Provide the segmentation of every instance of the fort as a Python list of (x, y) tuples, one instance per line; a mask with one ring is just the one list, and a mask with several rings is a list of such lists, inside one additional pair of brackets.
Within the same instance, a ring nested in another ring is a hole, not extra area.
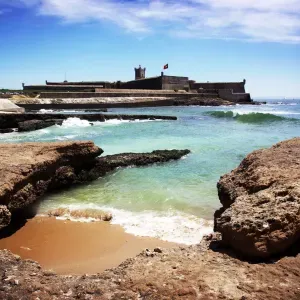
[(146, 68), (139, 67), (134, 69), (135, 73), (135, 80), (125, 82), (119, 81), (114, 82), (102, 81), (93, 81), (71, 82), (67, 81), (59, 82), (50, 82), (46, 80), (46, 85), (25, 85), (23, 82), (23, 89), (24, 93), (39, 94), (41, 98), (57, 98), (55, 97), (66, 98), (112, 97), (125, 96), (123, 97), (134, 95), (148, 96), (161, 94), (165, 97), (174, 97), (174, 93), (182, 92), (186, 94), (186, 99), (190, 96), (200, 96), (214, 98), (219, 98), (234, 102), (252, 102), (250, 94), (245, 91), (246, 80), (239, 82), (197, 82), (186, 77), (182, 76), (169, 76), (161, 72), (160, 76), (146, 78)]

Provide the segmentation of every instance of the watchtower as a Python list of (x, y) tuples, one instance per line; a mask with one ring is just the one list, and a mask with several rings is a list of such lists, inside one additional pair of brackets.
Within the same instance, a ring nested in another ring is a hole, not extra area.
[(145, 77), (146, 68), (141, 68), (141, 65), (139, 65), (139, 68), (135, 68), (135, 80), (142, 79), (146, 78)]

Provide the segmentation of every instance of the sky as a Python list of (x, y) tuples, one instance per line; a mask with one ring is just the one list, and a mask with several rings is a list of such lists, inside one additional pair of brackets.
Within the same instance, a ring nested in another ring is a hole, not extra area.
[(300, 0), (137, 0), (0, 0), (0, 88), (21, 88), (23, 84), (44, 84), (45, 80), (54, 81), (82, 81), (94, 80), (125, 81), (134, 79), (134, 68), (140, 65), (146, 68), (146, 77), (160, 75), (163, 65), (169, 63), (168, 75), (187, 76), (191, 79), (202, 82), (247, 80), (246, 89), (254, 98), (269, 97), (300, 98)]

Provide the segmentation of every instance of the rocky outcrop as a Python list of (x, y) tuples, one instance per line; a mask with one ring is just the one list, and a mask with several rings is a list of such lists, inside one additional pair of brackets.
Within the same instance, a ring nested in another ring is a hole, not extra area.
[(193, 97), (189, 99), (183, 100), (174, 100), (174, 105), (177, 106), (188, 106), (192, 105), (201, 106), (221, 106), (236, 105), (236, 103), (230, 101), (224, 100), (220, 98), (208, 98), (199, 96), (197, 97)]
[(88, 121), (93, 122), (104, 122), (107, 120), (117, 119), (120, 120), (128, 120), (132, 121), (137, 120), (177, 120), (177, 117), (173, 116), (147, 115), (139, 115), (117, 114), (105, 114), (101, 113), (85, 114), (57, 114), (45, 113), (41, 114), (29, 113), (24, 114), (0, 114), (0, 130), (5, 130), (13, 128), (19, 128), (20, 131), (27, 131), (39, 129), (44, 128), (51, 126), (55, 124), (61, 124), (63, 120), (70, 118), (77, 118)]
[(223, 241), (242, 254), (251, 258), (268, 258), (274, 255), (283, 253), (300, 239), (300, 137), (277, 144), (269, 149), (254, 151), (243, 160), (239, 167), (221, 178), (218, 184), (218, 191), (220, 200), (223, 206), (215, 215), (215, 230), (222, 233)]
[(0, 113), (24, 113), (25, 111), (25, 109), (18, 106), (9, 100), (7, 99), (1, 99), (0, 97)]
[[(44, 194), (51, 185), (54, 187), (53, 182), (57, 180), (60, 168), (67, 166), (79, 172), (83, 169), (96, 163), (95, 158), (100, 155), (103, 151), (91, 142), (66, 142), (62, 143), (34, 143), (12, 144), (0, 144), (0, 161), (1, 159), (0, 172), (1, 183), (0, 190), (0, 205), (3, 206), (1, 216), (6, 215), (1, 218), (0, 228), (6, 226), (9, 222), (9, 216), (7, 210), (11, 213), (24, 209), (34, 202), (40, 196)], [(66, 179), (62, 184), (67, 183)]]
[(163, 163), (172, 160), (176, 160), (190, 153), (190, 150), (157, 150), (150, 153), (125, 153), (113, 155), (106, 156), (98, 158), (96, 166), (97, 174), (101, 173), (103, 175), (119, 167), (125, 167), (133, 165), (136, 166), (143, 166), (156, 163)]
[(38, 263), (30, 260), (23, 260), (7, 251), (0, 251), (0, 299), (108, 299), (117, 300), (122, 299), (177, 300), (181, 299), (188, 300), (264, 300), (268, 299), (277, 300), (287, 299), (300, 300), (299, 280), (300, 276), (300, 256), (285, 258), (272, 264), (250, 264), (233, 257), (228, 254), (209, 250), (204, 244), (190, 247), (179, 247), (169, 250), (158, 248), (151, 250), (147, 249), (139, 255), (124, 262), (119, 267), (103, 272), (102, 274), (75, 276), (60, 276), (49, 270), (42, 270)]
[(49, 127), (57, 124), (60, 125), (62, 124), (63, 120), (61, 120), (58, 122), (54, 120), (50, 119), (51, 120), (30, 120), (18, 123), (18, 130), (19, 132), (32, 131), (41, 129)]
[(151, 153), (128, 153), (97, 158), (104, 151), (90, 142), (64, 142), (60, 143), (33, 143), (11, 144), (0, 144), (0, 176), (1, 180), (0, 193), (0, 229), (7, 226), (11, 220), (11, 216), (18, 212), (25, 210), (46, 192), (89, 181), (104, 175), (118, 167), (125, 167), (131, 165), (145, 165), (158, 162), (165, 162), (174, 159), (178, 159), (190, 152), (187, 150), (155, 151)]

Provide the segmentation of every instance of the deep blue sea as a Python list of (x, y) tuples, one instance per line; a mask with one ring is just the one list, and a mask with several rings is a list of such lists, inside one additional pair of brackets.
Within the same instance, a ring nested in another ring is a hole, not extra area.
[[(113, 213), (113, 223), (121, 225), (126, 231), (135, 235), (157, 237), (165, 240), (189, 244), (198, 243), (204, 233), (212, 231), (213, 212), (220, 206), (217, 194), (216, 184), (220, 176), (237, 167), (243, 158), (253, 150), (269, 147), (274, 144), (300, 135), (300, 100), (269, 100), (267, 104), (256, 106), (243, 105), (227, 107), (169, 107), (126, 109), (111, 109), (110, 112), (117, 113), (159, 114), (177, 116), (178, 121), (141, 121), (129, 122), (114, 120), (104, 123), (96, 122), (93, 127), (88, 122), (73, 118), (66, 120), (62, 126), (55, 126), (30, 133), (12, 133), (0, 135), (0, 142), (91, 140), (105, 151), (103, 155), (124, 152), (146, 152), (158, 149), (189, 149), (193, 152), (181, 160), (147, 167), (119, 169), (112, 173), (89, 184), (77, 187), (67, 191), (47, 196), (40, 208), (41, 215), (54, 208), (65, 207), (74, 210), (97, 209)], [(85, 219), (79, 221), (91, 221), (91, 218)]]

